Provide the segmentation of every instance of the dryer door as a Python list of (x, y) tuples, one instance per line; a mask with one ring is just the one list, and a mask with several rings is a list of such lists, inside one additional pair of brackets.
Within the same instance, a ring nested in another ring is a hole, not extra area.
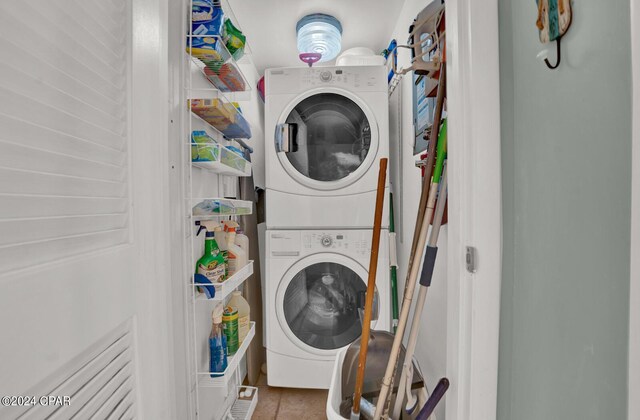
[(285, 110), (276, 128), (276, 148), (281, 163), (287, 172), (298, 182), (308, 187), (321, 190), (333, 190), (342, 188), (353, 183), (367, 171), (375, 158), (378, 146), (378, 130), (372, 113), (360, 99), (346, 91), (336, 90), (324, 90), (319, 92), (309, 93), (298, 98)]
[[(304, 350), (319, 354), (335, 351), (350, 344), (361, 336), (361, 316), (365, 301), (367, 273), (358, 263), (344, 256), (336, 254), (316, 254), (301, 261), (289, 270), (279, 286), (277, 294), (277, 311), (280, 324), (291, 340)], [(373, 319), (377, 320), (379, 295), (376, 289)]]

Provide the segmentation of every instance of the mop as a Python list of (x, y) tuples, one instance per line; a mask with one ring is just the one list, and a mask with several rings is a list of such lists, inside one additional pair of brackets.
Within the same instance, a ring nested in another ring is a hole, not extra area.
[(422, 258), (422, 251), (425, 247), (429, 223), (433, 214), (433, 201), (429, 209), (428, 199), (431, 194), (431, 179), (437, 141), (439, 137), (440, 122), (444, 103), (446, 84), (446, 69), (444, 61), (441, 65), (436, 106), (429, 144), (425, 174), (416, 224), (408, 268), (403, 301), (397, 329), (378, 399), (374, 419), (380, 419), (387, 405), (395, 373), (403, 337), (408, 319), (415, 286), (418, 275), (419, 265)]
[(387, 164), (387, 158), (381, 158), (380, 165), (374, 216), (373, 234), (370, 257), (369, 270), (363, 321), (358, 365), (351, 416), (351, 420), (358, 420), (360, 417), (360, 406), (364, 381), (367, 353), (370, 335), (370, 330), (373, 308), (373, 300), (375, 292), (375, 284), (377, 271), (379, 247), (381, 232)]
[(421, 317), (427, 294), (431, 282), (435, 264), (437, 251), (437, 243), (447, 198), (447, 183), (446, 168), (443, 169), (444, 159), (441, 155), (445, 154), (444, 147), (439, 147), (438, 163), (434, 173), (432, 189), (436, 189), (440, 178), (440, 173), (442, 173), (442, 179), (433, 226), (431, 230), (420, 281), (420, 288), (414, 311), (411, 328), (406, 349), (405, 360), (399, 382), (398, 387), (398, 391), (393, 409), (392, 419), (400, 418), (402, 404), (406, 390), (407, 403), (405, 409), (408, 414), (412, 414), (417, 405), (417, 399), (411, 394), (410, 385), (407, 387), (407, 378), (412, 378), (413, 374), (413, 367), (411, 363), (407, 364), (406, 360), (411, 360), (414, 354), (420, 327)]

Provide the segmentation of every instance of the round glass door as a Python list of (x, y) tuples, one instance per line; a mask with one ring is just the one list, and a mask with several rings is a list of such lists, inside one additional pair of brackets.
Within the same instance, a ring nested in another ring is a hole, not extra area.
[(287, 149), (284, 153), (288, 161), (298, 173), (311, 180), (322, 182), (336, 182), (356, 173), (361, 166), (371, 164), (366, 159), (372, 147), (372, 130), (371, 123), (360, 105), (345, 96), (334, 93), (320, 93), (303, 99), (290, 112), (285, 122), (289, 136)]
[[(322, 262), (307, 266), (296, 274), (289, 283), (284, 294), (282, 305), (285, 320), (292, 333), (301, 341), (307, 345), (319, 350), (332, 350), (341, 348), (351, 343), (361, 336), (361, 324), (360, 311), (364, 306), (366, 290), (365, 281), (351, 269), (341, 264), (333, 262)], [(374, 299), (374, 314), (377, 314), (377, 303), (378, 299)]]

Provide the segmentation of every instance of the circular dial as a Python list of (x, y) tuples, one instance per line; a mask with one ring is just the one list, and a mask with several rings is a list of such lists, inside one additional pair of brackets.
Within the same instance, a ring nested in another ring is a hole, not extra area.
[(327, 82), (331, 80), (332, 79), (332, 75), (330, 71), (322, 71), (320, 74), (320, 79), (325, 82)]
[(330, 247), (333, 243), (333, 241), (331, 237), (327, 235), (323, 235), (320, 240), (322, 245), (325, 247)]

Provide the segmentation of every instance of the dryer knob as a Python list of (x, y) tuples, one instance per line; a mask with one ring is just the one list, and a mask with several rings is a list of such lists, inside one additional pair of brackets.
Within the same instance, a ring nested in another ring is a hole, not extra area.
[(326, 247), (330, 247), (333, 243), (333, 241), (331, 237), (327, 235), (324, 236), (320, 239), (322, 246)]
[(331, 80), (332, 79), (332, 75), (330, 71), (322, 71), (320, 74), (320, 79), (325, 82), (327, 82)]

